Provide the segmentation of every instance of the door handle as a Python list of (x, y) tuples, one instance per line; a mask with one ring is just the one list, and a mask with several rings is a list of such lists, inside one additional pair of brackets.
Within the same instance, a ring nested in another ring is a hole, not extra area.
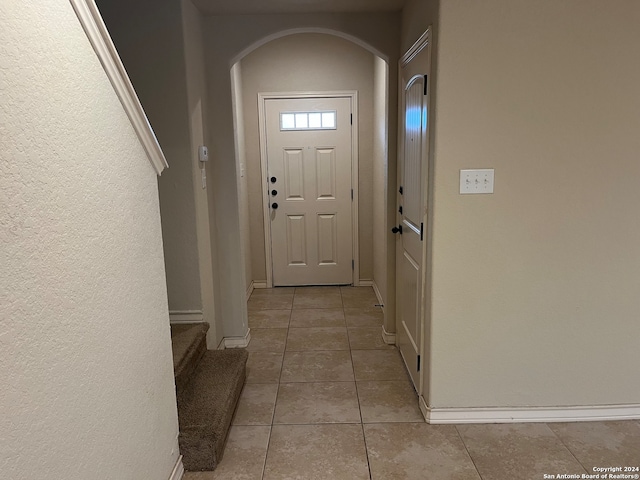
[(400, 233), (402, 236), (402, 226), (400, 225), (396, 227), (395, 226), (391, 229), (392, 233), (397, 234), (395, 233)]
[(276, 196), (278, 192), (277, 193), (277, 189), (276, 191), (275, 189), (271, 191), (271, 195), (274, 196)]
[(278, 203), (276, 203), (274, 202), (271, 206), (274, 210), (278, 208)]

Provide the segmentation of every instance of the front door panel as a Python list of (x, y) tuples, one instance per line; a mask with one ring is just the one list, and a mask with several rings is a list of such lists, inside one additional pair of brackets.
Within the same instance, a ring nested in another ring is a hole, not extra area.
[(351, 178), (352, 164), (351, 99), (344, 97), (331, 98), (265, 99), (266, 140), (270, 205), (270, 221), (273, 282), (274, 286), (299, 285), (352, 284), (352, 229)]

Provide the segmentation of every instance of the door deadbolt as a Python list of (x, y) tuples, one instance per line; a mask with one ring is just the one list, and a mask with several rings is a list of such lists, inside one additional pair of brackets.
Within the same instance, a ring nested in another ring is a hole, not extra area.
[(277, 180), (276, 177), (272, 176), (270, 179), (271, 183), (276, 183)]
[(271, 207), (273, 208), (271, 209), (277, 209), (278, 207), (278, 203), (274, 203), (276, 202), (272, 203)]
[(277, 189), (276, 191), (275, 189), (271, 191), (271, 195), (274, 196), (276, 196), (278, 192), (277, 193)]

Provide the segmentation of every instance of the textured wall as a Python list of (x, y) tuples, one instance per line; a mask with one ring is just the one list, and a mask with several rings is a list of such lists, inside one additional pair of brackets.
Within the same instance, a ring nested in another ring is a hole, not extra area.
[(277, 39), (257, 49), (242, 59), (244, 109), (250, 221), (251, 229), (251, 249), (254, 280), (266, 281), (264, 231), (258, 114), (258, 92), (338, 91), (358, 90), (359, 126), (359, 238), (360, 278), (371, 280), (373, 276), (372, 206), (373, 174), (373, 55), (361, 47), (341, 38), (324, 34), (298, 34)]
[(104, 72), (67, 0), (40, 2), (14, 0), (0, 3), (0, 59), (0, 248), (0, 465), (2, 476), (13, 480), (54, 479), (167, 479), (179, 455), (176, 446), (177, 422), (156, 176)]
[[(637, 351), (640, 334), (640, 281), (639, 165), (640, 67), (638, 60), (640, 5), (636, 0), (618, 0), (604, 3), (597, 0), (536, 1), (488, 0), (481, 2), (442, 0), (440, 10), (437, 123), (435, 147), (435, 215), (433, 228), (432, 403), (433, 407), (559, 405), (640, 404)], [(495, 168), (495, 194), (463, 196), (458, 194), (459, 170), (463, 168)]]

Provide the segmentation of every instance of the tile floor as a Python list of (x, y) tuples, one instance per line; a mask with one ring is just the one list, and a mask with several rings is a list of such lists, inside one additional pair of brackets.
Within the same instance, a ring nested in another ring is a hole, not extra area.
[(251, 334), (247, 379), (233, 422), (223, 460), (215, 472), (187, 472), (184, 480), (361, 479), (497, 480), (516, 479), (543, 479), (545, 474), (591, 474), (596, 466), (640, 466), (640, 421), (573, 423), (569, 424), (431, 425), (424, 423), (417, 405), (417, 399), (397, 350), (384, 344), (381, 337), (382, 314), (372, 289), (368, 287), (305, 287), (255, 290), (248, 303)]

